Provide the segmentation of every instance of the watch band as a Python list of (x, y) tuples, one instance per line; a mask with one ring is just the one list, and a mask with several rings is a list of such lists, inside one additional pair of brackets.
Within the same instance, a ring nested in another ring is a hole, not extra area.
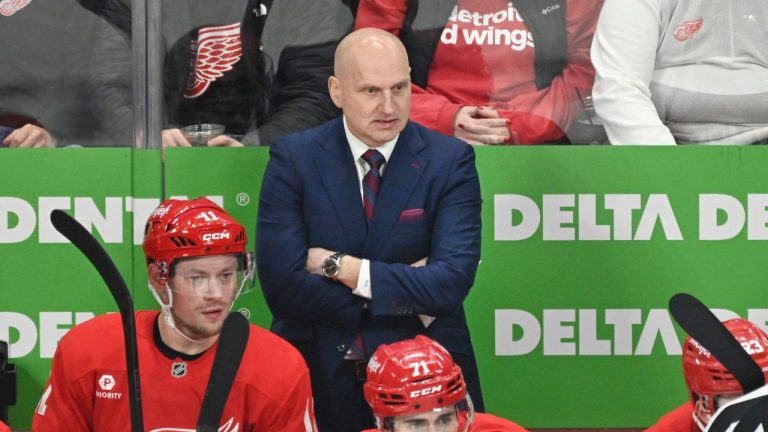
[[(340, 273), (341, 267), (341, 261), (342, 257), (347, 255), (341, 252), (336, 252), (327, 258), (323, 263), (322, 268), (324, 276), (330, 279), (335, 280)], [(332, 270), (328, 267), (334, 267)]]

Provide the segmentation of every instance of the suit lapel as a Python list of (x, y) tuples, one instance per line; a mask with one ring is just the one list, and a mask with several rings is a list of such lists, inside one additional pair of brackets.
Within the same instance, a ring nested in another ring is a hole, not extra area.
[(328, 133), (319, 137), (321, 150), (315, 155), (315, 165), (330, 201), (334, 207), (335, 212), (347, 240), (349, 249), (344, 251), (359, 254), (363, 247), (367, 229), (358, 179), (352, 155), (345, 135), (342, 121), (340, 117), (329, 125)]
[(395, 148), (385, 169), (380, 190), (376, 200), (373, 217), (368, 226), (368, 233), (363, 250), (365, 257), (376, 257), (398, 220), (400, 213), (405, 207), (429, 161), (427, 157), (421, 154), (426, 145), (417, 132), (415, 127), (409, 122), (401, 134)]

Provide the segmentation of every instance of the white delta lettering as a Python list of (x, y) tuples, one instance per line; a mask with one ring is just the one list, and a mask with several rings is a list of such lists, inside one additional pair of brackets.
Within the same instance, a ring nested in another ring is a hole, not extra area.
[[(569, 241), (650, 240), (657, 225), (660, 224), (662, 233), (667, 240), (684, 240), (667, 194), (650, 194), (643, 206), (640, 194), (607, 194), (603, 196), (603, 208), (600, 216), (609, 223), (599, 224), (597, 194), (543, 194), (541, 209), (535, 201), (526, 196), (514, 194), (496, 194), (494, 198), (494, 239), (498, 241), (518, 241), (530, 238), (541, 228), (543, 241)], [(638, 211), (640, 215), (638, 222), (635, 216)]]
[[(66, 239), (54, 228), (50, 221), (50, 213), (56, 209), (66, 210), (89, 231), (100, 236), (104, 243), (123, 243), (123, 224), (126, 213), (133, 213), (132, 239), (134, 246), (143, 242), (144, 224), (151, 213), (160, 203), (159, 198), (107, 197), (97, 205), (96, 201), (90, 197), (38, 197), (36, 205), (20, 198), (0, 196), (0, 244), (20, 243), (28, 240), (37, 232), (39, 243), (67, 243)], [(207, 196), (218, 205), (223, 206), (223, 196)], [(181, 196), (172, 198), (187, 199)]]
[[(72, 326), (86, 321), (96, 316), (90, 312), (39, 312), (39, 325), (36, 324), (32, 318), (17, 312), (0, 312), (0, 340), (9, 341), (9, 358), (20, 358), (29, 355), (39, 343), (39, 358), (53, 358), (58, 342)], [(11, 337), (11, 329), (17, 336)]]
[(410, 397), (413, 398), (417, 398), (419, 397), (437, 393), (441, 391), (442, 387), (442, 385), (438, 385), (431, 387), (413, 391), (410, 393)]
[(768, 240), (768, 194), (748, 194), (746, 209), (736, 197), (722, 194), (700, 194), (699, 199), (699, 239), (704, 240), (726, 240), (734, 238), (742, 232), (746, 224), (747, 227), (747, 240)]
[[(596, 309), (543, 309), (541, 320), (528, 311), (516, 309), (496, 309), (495, 314), (495, 352), (497, 356), (519, 356), (526, 355), (541, 347), (544, 356), (645, 356), (651, 354), (660, 340), (667, 355), (681, 355), (681, 342), (678, 338), (671, 317), (666, 309), (650, 309), (644, 318), (642, 309), (606, 309), (600, 315)], [(768, 331), (768, 309), (748, 309), (748, 319), (763, 329)], [(724, 309), (712, 309), (713, 313), (721, 320), (738, 317), (737, 313)]]

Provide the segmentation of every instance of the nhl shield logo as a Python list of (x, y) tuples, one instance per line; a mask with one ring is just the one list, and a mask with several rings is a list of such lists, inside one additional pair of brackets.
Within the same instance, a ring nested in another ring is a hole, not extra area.
[(171, 373), (173, 377), (177, 378), (181, 378), (185, 376), (187, 372), (187, 363), (185, 362), (176, 362), (172, 364), (172, 369)]

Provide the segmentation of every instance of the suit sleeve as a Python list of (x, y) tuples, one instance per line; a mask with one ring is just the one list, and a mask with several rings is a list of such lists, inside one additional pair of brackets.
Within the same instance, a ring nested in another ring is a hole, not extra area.
[(92, 400), (93, 395), (88, 393), (87, 387), (84, 383), (84, 379), (74, 380), (68, 374), (73, 372), (72, 368), (67, 366), (68, 345), (63, 341), (59, 345), (53, 360), (50, 377), (33, 417), (32, 431), (37, 432), (55, 431), (60, 432), (92, 430)]
[(433, 316), (449, 315), (460, 309), (473, 284), (480, 257), (481, 227), (481, 199), (479, 181), (475, 164), (474, 148), (467, 145), (456, 146), (458, 155), (447, 170), (448, 175), (434, 212), (434, 221), (432, 229), (428, 264), (423, 267), (412, 267), (406, 264), (388, 263), (377, 261), (371, 261), (372, 294), (371, 312), (375, 315), (392, 315), (421, 314)]
[(264, 176), (260, 196), (257, 231), (258, 274), (267, 304), (275, 318), (293, 319), (310, 322), (345, 317), (350, 320), (357, 320), (359, 313), (359, 302), (363, 301), (342, 285), (309, 273), (305, 268), (308, 246), (303, 209), (303, 189), (300, 177), (285, 141), (277, 140), (270, 149), (270, 158)]
[(619, 0), (607, 0), (601, 12), (591, 52), (596, 74), (593, 98), (597, 113), (603, 121), (609, 140), (613, 144), (676, 144), (672, 134), (661, 120), (651, 99), (650, 85), (655, 65), (655, 60), (661, 22), (659, 6), (657, 0), (638, 0), (630, 2)]

